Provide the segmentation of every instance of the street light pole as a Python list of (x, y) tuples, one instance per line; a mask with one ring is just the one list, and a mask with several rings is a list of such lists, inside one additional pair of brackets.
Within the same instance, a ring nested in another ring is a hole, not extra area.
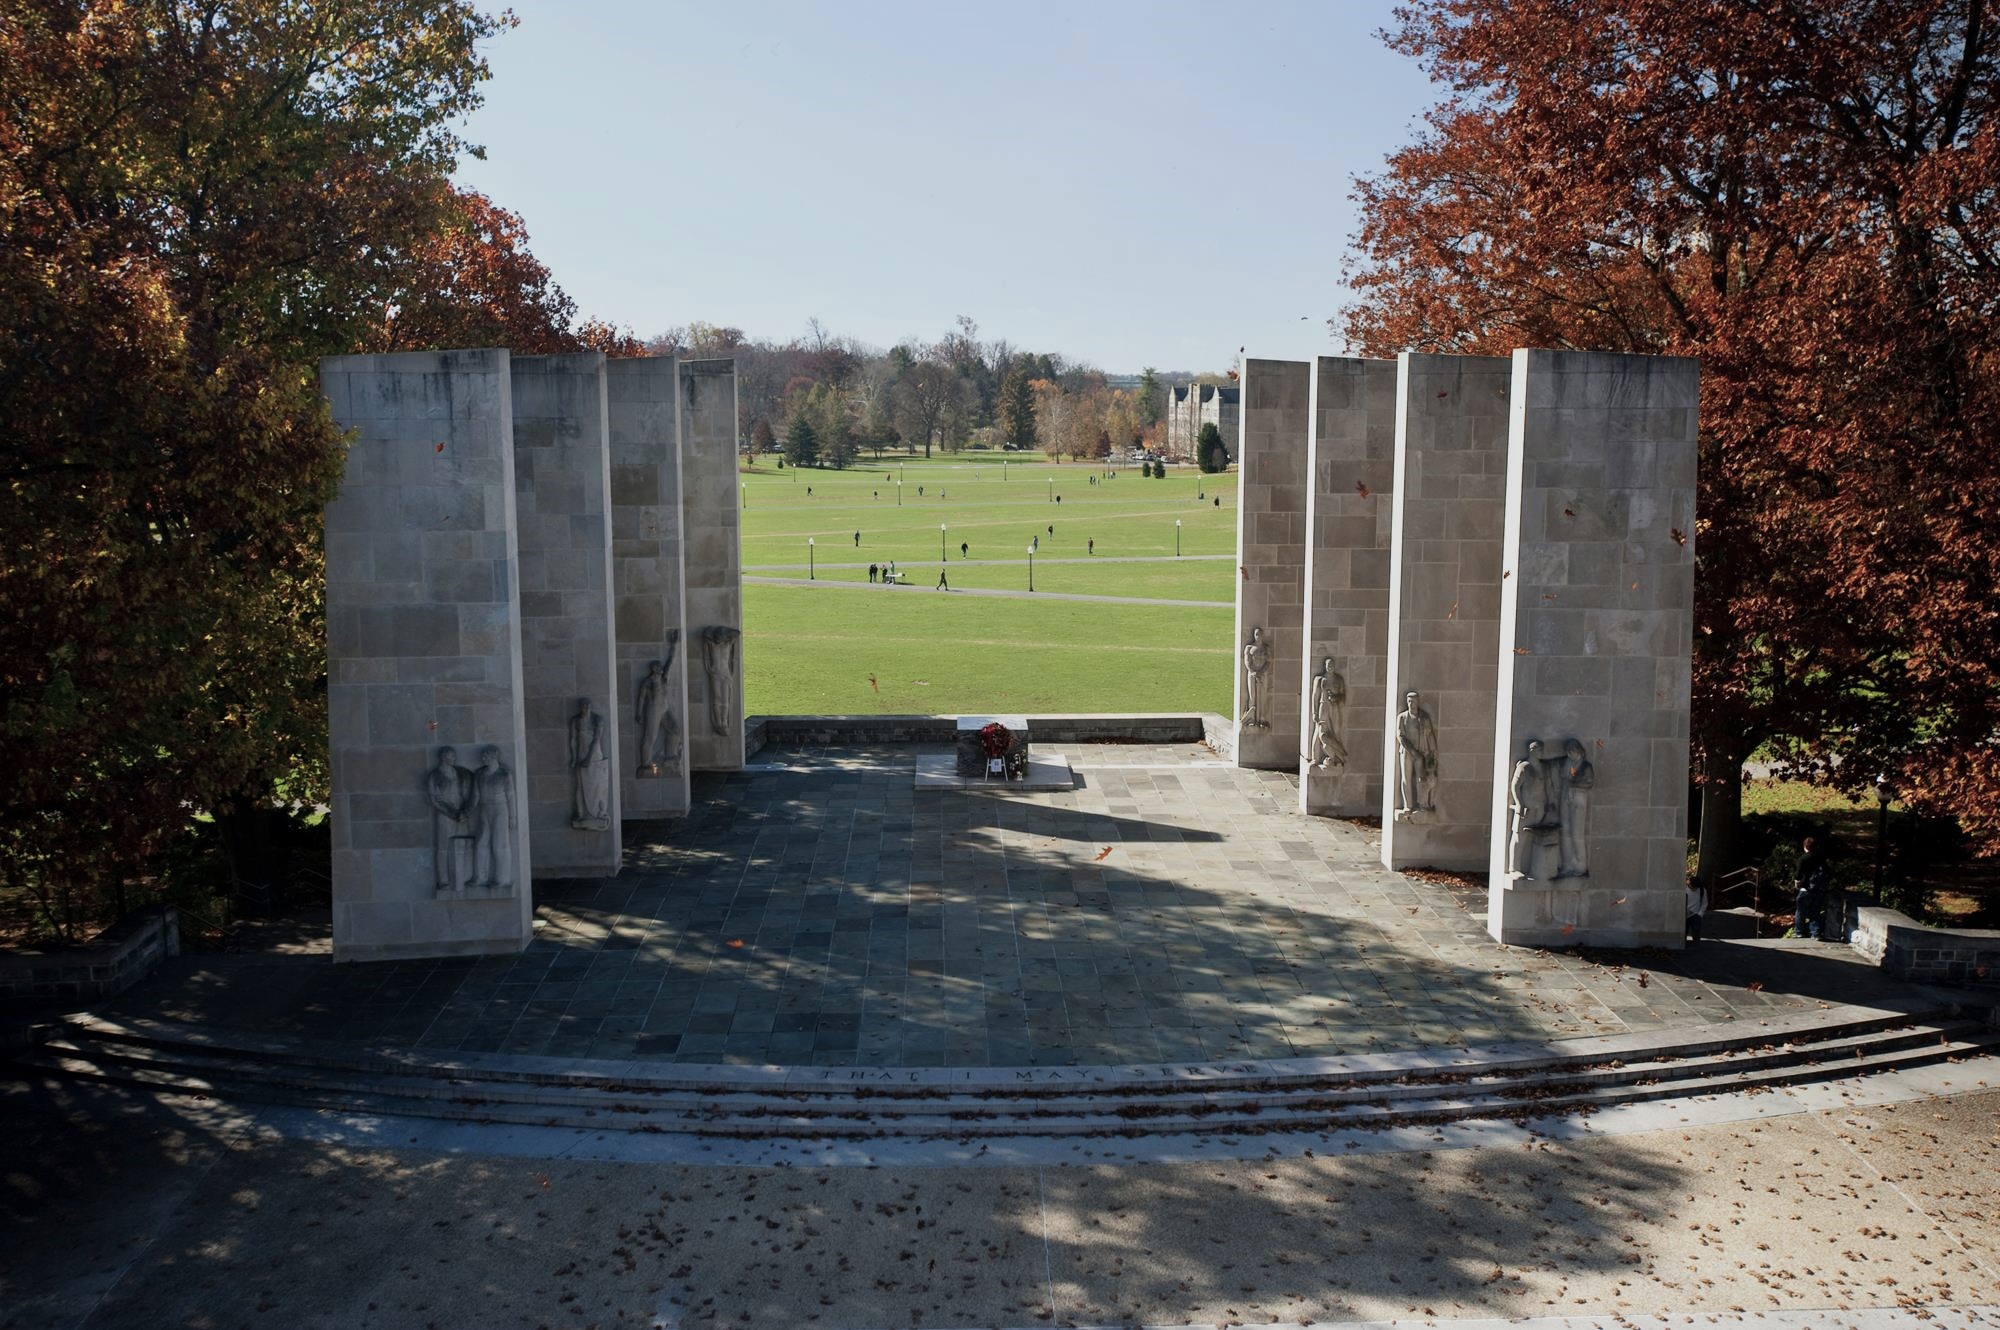
[(1179, 519), (1175, 519), (1175, 554), (1177, 558), (1181, 556), (1181, 533), (1182, 521)]
[(1028, 559), (1028, 591), (1032, 593), (1034, 589), (1033, 578), (1033, 560), (1035, 549), (1033, 545), (1027, 547)]
[(816, 567), (815, 540), (809, 537), (808, 541), (809, 553), (809, 580), (816, 580)]
[(1877, 775), (1874, 784), (1874, 789), (1878, 802), (1878, 822), (1875, 847), (1874, 892), (1878, 904), (1883, 901), (1883, 883), (1886, 847), (1886, 819), (1891, 796), (1889, 784), (1885, 773)]
[(902, 481), (898, 480), (896, 483), (897, 506), (902, 506)]
[(742, 503), (742, 507), (747, 510), (747, 485), (741, 486)]
[(941, 561), (947, 561), (948, 557), (946, 553), (946, 544), (947, 524), (941, 522), (940, 527), (940, 547)]

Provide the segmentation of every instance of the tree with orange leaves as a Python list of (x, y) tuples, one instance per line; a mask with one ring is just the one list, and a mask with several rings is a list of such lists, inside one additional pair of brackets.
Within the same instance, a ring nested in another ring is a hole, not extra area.
[(1450, 89), (1423, 136), (1356, 188), (1364, 219), (1350, 279), (1361, 300), (1343, 318), (1350, 343), (1372, 355), (1408, 348), (1490, 354), (1538, 345), (1697, 356), (1702, 362), (1694, 740), (1702, 791), (1703, 877), (1735, 867), (1742, 764), (1760, 747), (1827, 783), (1854, 790), (1883, 770), (1913, 807), (1957, 815), (1992, 848), (2000, 839), (2000, 334), (2000, 118), (1996, 15), (1984, 0), (1673, 0), (1429, 0), (1402, 9), (1389, 40)]

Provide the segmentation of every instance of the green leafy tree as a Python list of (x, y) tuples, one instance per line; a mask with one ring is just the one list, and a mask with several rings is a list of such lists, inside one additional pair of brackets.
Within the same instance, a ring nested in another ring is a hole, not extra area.
[(1141, 427), (1150, 427), (1159, 421), (1163, 413), (1163, 386), (1153, 366), (1145, 366), (1142, 371), (1140, 382), (1137, 388), (1137, 405)]
[(1218, 426), (1213, 422), (1205, 422), (1198, 433), (1196, 450), (1197, 462), (1201, 472), (1212, 474), (1226, 471), (1228, 463), (1228, 454)]
[(0, 413), (9, 437), (0, 462), (0, 762), (11, 774), (0, 816), (0, 885), (37, 889), (58, 924), (82, 918), (63, 905), (91, 895), (116, 907), (150, 858), (187, 828), (190, 806), (225, 817), (277, 797), (311, 801), (324, 793), (325, 702), (320, 511), (338, 482), (342, 443), (319, 394), (315, 358), (367, 346), (393, 293), (406, 290), (425, 242), (459, 212), (447, 177), (465, 146), (456, 135), (487, 72), (476, 47), (504, 24), (451, 0), (365, 0), (311, 7), (254, 0), (0, 0)]
[(786, 458), (793, 467), (816, 466), (819, 462), (819, 443), (816, 431), (804, 410), (796, 411), (788, 428), (786, 439)]
[(1035, 402), (1030, 376), (1025, 369), (1017, 368), (1008, 374), (1002, 385), (997, 411), (1003, 440), (1020, 448), (1032, 448), (1036, 439)]

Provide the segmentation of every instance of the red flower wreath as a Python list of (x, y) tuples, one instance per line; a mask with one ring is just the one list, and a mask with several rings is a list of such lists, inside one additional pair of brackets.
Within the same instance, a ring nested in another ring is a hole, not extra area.
[(1001, 758), (1007, 754), (1012, 745), (1012, 734), (1006, 727), (998, 722), (992, 722), (983, 727), (979, 732), (982, 750), (988, 759)]

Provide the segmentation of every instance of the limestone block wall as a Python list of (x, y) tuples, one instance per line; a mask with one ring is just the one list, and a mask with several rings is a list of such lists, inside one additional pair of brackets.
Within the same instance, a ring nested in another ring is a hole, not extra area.
[[(329, 358), (321, 362), (321, 383), (335, 421), (353, 433), (340, 492), (325, 510), (325, 535), (332, 805), (333, 936), (336, 961), (513, 952), (532, 937), (527, 821), (520, 793), (526, 763), (509, 354), (504, 349)], [(450, 794), (444, 805), (465, 815), (445, 818), (430, 803), (434, 776)], [(437, 772), (444, 747), (453, 748), (457, 771)]]
[[(1311, 815), (1372, 816), (1380, 810), (1383, 784), (1380, 760), (1385, 715), (1391, 537), (1393, 510), (1397, 363), (1321, 356), (1315, 362), (1309, 400), (1311, 478), (1305, 527), (1311, 535), (1305, 565), (1300, 741), (1300, 811)], [(1345, 764), (1318, 765), (1311, 708), (1313, 679), (1329, 656), (1346, 689), (1335, 728), (1346, 751)]]
[[(672, 357), (611, 359), (606, 365), (611, 463), (613, 586), (618, 679), (617, 712), (621, 755), (621, 806), (625, 818), (677, 816), (690, 809), (686, 687), (690, 645), (683, 627), (682, 511), (676, 362)], [(645, 690), (659, 717), (652, 719), (651, 751), (642, 746), (640, 703)], [(650, 667), (670, 661), (655, 683), (648, 683)]]
[[(1381, 757), (1384, 776), (1382, 862), (1392, 868), (1423, 866), (1475, 871), (1485, 868), (1489, 847), (1509, 406), (1512, 365), (1507, 359), (1404, 353), (1398, 360), (1396, 469), (1388, 642), (1389, 722)], [(1412, 690), (1436, 729), (1437, 767), (1430, 808), (1409, 812), (1399, 808), (1396, 720)]]
[(738, 770), (744, 765), (743, 666), (739, 485), (737, 462), (737, 392), (733, 359), (685, 361), (678, 366), (685, 580), (685, 629), (688, 753), (691, 770)]
[[(1239, 444), (1235, 456), (1240, 469), (1237, 544), (1239, 575), (1234, 637), (1235, 760), (1238, 767), (1297, 770), (1301, 702), (1297, 683), (1301, 677), (1310, 404), (1312, 368), (1304, 362), (1255, 359), (1244, 361)], [(1246, 648), (1261, 634), (1263, 715), (1252, 715), (1251, 680), (1247, 677)]]
[[(514, 358), (511, 369), (525, 714), (528, 728), (527, 806), (535, 877), (612, 876), (621, 865), (618, 706), (611, 610), (610, 490), (605, 358), (599, 353)], [(585, 754), (581, 774), (573, 764)]]
[[(1514, 353), (1503, 579), (1490, 855), (1489, 931), (1502, 942), (1527, 945), (1682, 946), (1693, 584), (1698, 362), (1688, 359), (1523, 350)], [(1509, 786), (1532, 738), (1547, 746), (1541, 780), (1524, 783), (1561, 827), (1517, 837), (1509, 824)], [(1561, 752), (1568, 739), (1578, 741), (1580, 757)]]

